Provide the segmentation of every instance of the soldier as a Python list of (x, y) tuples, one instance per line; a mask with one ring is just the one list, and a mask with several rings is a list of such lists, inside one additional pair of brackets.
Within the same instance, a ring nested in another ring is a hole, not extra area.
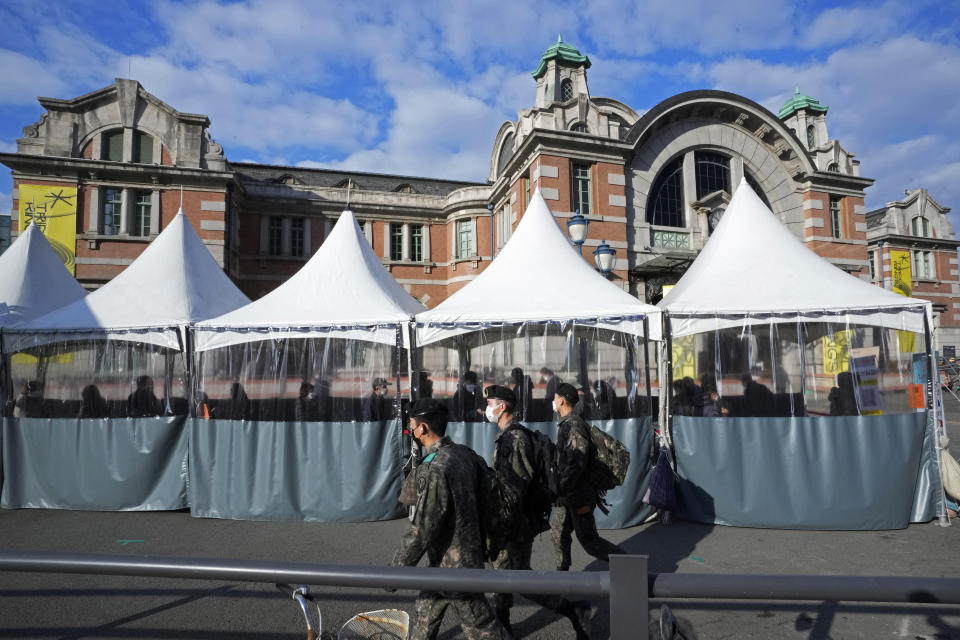
[(577, 388), (567, 383), (560, 383), (554, 398), (555, 411), (559, 414), (557, 448), (558, 499), (551, 523), (551, 536), (555, 549), (557, 569), (561, 571), (569, 570), (571, 559), (572, 534), (575, 530), (578, 539), (586, 552), (596, 558), (607, 561), (610, 554), (626, 553), (619, 547), (598, 535), (593, 511), (598, 503), (597, 492), (590, 483), (587, 468), (589, 462), (591, 444), (588, 424), (573, 411), (578, 399)]
[[(413, 520), (393, 561), (394, 566), (416, 566), (425, 552), (430, 567), (483, 568), (484, 544), (481, 533), (478, 499), (479, 484), (477, 456), (471, 449), (453, 443), (445, 434), (447, 423), (447, 408), (437, 400), (426, 398), (411, 405), (409, 429), (411, 434), (425, 448), (425, 456), (416, 471), (417, 502)], [(497, 640), (508, 637), (494, 616), (483, 594), (452, 592), (421, 592), (416, 601), (411, 640), (436, 639), (445, 610), (452, 605), (457, 613), (465, 636), (472, 640)]]
[[(495, 446), (492, 466), (505, 481), (511, 484), (522, 498), (521, 504), (528, 507), (531, 490), (535, 490), (532, 483), (541, 481), (536, 478), (534, 444), (529, 430), (516, 419), (515, 413), (517, 401), (516, 394), (509, 387), (493, 385), (485, 389), (487, 400), (486, 417), (500, 428), (495, 438)], [(546, 529), (546, 517), (542, 514), (533, 513), (534, 509), (526, 508), (519, 519), (520, 527), (518, 534), (499, 554), (491, 564), (493, 569), (531, 570), (531, 559), (533, 542), (536, 535)], [(590, 608), (589, 603), (582, 601), (574, 603), (558, 596), (536, 595), (525, 595), (531, 600), (568, 618), (573, 626), (579, 640), (590, 639), (586, 630)], [(495, 615), (502, 625), (512, 634), (509, 618), (513, 600), (513, 594), (496, 593), (493, 597)]]

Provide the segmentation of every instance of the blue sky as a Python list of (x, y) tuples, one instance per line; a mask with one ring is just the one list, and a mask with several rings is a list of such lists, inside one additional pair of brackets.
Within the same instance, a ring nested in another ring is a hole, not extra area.
[[(954, 209), (950, 216), (960, 230), (960, 3), (917, 0), (854, 3), (790, 2), (774, 0), (530, 2), (441, 1), (289, 2), (281, 0), (214, 2), (92, 0), (51, 2), (0, 0), (0, 151), (14, 151), (22, 129), (42, 115), (36, 96), (71, 98), (112, 83), (115, 76), (137, 78), (147, 90), (180, 111), (209, 114), (212, 134), (230, 159), (476, 180), (486, 179), (495, 131), (533, 103), (535, 85), (529, 73), (559, 33), (591, 58), (590, 93), (619, 99), (641, 113), (680, 91), (715, 88), (740, 93), (776, 111), (797, 87), (829, 106), (828, 131), (861, 161), (861, 175), (877, 179), (866, 195), (871, 208), (902, 197), (904, 189), (925, 186), (940, 203)], [(0, 211), (9, 211), (11, 184), (8, 171), (0, 175)]]

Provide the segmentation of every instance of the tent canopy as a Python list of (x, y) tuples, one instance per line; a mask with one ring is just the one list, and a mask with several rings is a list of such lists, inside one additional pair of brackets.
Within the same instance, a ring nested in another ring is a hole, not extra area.
[(846, 316), (851, 323), (876, 325), (923, 333), (924, 314), (931, 308), (928, 301), (903, 297), (846, 273), (816, 254), (790, 232), (764, 204), (745, 181), (741, 181), (718, 226), (702, 251), (678, 283), (658, 305), (670, 313), (672, 335), (686, 335), (753, 322), (763, 323), (804, 320), (812, 321), (841, 320)]
[[(213, 317), (247, 303), (249, 299), (238, 289), (217, 264), (186, 218), (181, 209), (170, 223), (124, 271), (90, 295), (18, 327), (25, 334), (57, 332), (57, 340), (70, 339), (69, 336), (103, 332), (113, 335), (128, 333), (143, 336), (137, 340), (162, 344), (174, 348), (179, 348), (179, 342), (169, 330), (164, 338), (148, 335)], [(31, 337), (28, 343), (35, 344), (37, 338)]]
[(386, 270), (363, 235), (352, 212), (346, 209), (326, 239), (311, 259), (294, 275), (278, 288), (261, 298), (234, 311), (196, 325), (196, 347), (198, 351), (274, 336), (291, 337), (305, 337), (321, 331), (336, 330), (339, 337), (395, 343), (397, 326), (409, 322), (413, 316), (425, 309)]
[(11, 327), (31, 320), (85, 297), (86, 292), (67, 270), (58, 256), (36, 224), (32, 223), (0, 257), (0, 327)]
[(486, 324), (533, 322), (582, 322), (638, 335), (643, 334), (643, 318), (650, 317), (648, 338), (660, 338), (660, 310), (638, 300), (599, 274), (578, 254), (560, 228), (538, 189), (512, 236), (495, 260), (471, 282), (434, 308), (417, 315), (417, 342), (422, 345), (474, 330)]

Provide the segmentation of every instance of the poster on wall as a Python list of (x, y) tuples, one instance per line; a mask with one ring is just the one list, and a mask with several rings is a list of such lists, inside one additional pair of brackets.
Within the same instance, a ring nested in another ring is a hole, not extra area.
[(75, 275), (77, 187), (42, 185), (19, 185), (19, 232), (23, 233), (31, 222), (35, 222), (71, 274)]
[(823, 364), (824, 373), (832, 375), (848, 371), (849, 367), (849, 357), (853, 330), (840, 330), (822, 337), (822, 344)]
[(889, 251), (892, 273), (892, 290), (896, 293), (908, 297), (912, 297), (912, 288), (911, 283), (912, 279), (911, 256), (910, 251), (896, 250)]

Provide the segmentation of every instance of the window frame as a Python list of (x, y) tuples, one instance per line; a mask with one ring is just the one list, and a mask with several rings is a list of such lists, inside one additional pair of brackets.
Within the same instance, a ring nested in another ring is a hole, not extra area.
[[(584, 216), (589, 216), (592, 212), (592, 199), (593, 195), (592, 180), (592, 165), (587, 163), (577, 162), (571, 162), (571, 169), (572, 199), (574, 211)], [(583, 185), (586, 184), (586, 195), (584, 200)], [(578, 175), (578, 172), (583, 172), (583, 175)]]
[(836, 239), (844, 239), (842, 203), (842, 197), (830, 195), (828, 204), (830, 219), (830, 230), (831, 238)]
[[(560, 101), (564, 103), (572, 100), (575, 96), (572, 79), (566, 78), (561, 81), (560, 88)], [(569, 96), (564, 95), (569, 91)]]
[[(154, 147), (153, 146), (155, 142), (154, 137), (145, 132), (139, 131), (134, 131), (133, 138), (133, 157), (132, 162), (139, 164), (153, 164)], [(144, 139), (150, 143), (150, 151), (149, 158), (143, 160), (143, 145)]]
[(696, 188), (696, 196), (697, 200), (717, 191), (724, 191), (728, 194), (732, 194), (730, 162), (731, 158), (725, 154), (709, 150), (699, 150), (694, 152), (694, 180)]
[[(124, 230), (121, 228), (122, 222), (123, 192), (122, 188), (109, 187), (104, 187), (101, 193), (99, 234), (113, 236), (118, 235)], [(116, 193), (116, 199), (110, 199), (111, 192)], [(109, 216), (110, 224), (106, 223)]]
[[(683, 155), (680, 155), (662, 166), (654, 181), (647, 203), (645, 218), (649, 225), (675, 228), (686, 228), (686, 207), (684, 199)], [(679, 211), (664, 211), (662, 216), (658, 209), (663, 201), (665, 210), (667, 204), (675, 203), (679, 204)], [(663, 193), (669, 187), (673, 193)], [(672, 224), (676, 220), (680, 224)]]
[(472, 255), (472, 218), (464, 218), (456, 220), (455, 234), (456, 232), (456, 246), (457, 258), (462, 259), (466, 259)]
[(293, 257), (305, 257), (306, 226), (304, 217), (292, 217), (290, 220), (290, 255)]
[(283, 218), (279, 216), (268, 216), (267, 231), (267, 255), (277, 257), (283, 255)]
[[(119, 162), (123, 162), (123, 142), (124, 134), (122, 129), (105, 132), (101, 134), (101, 148), (100, 159), (104, 161)], [(111, 140), (119, 140), (119, 158), (113, 158), (111, 152)]]
[(389, 222), (389, 237), (390, 241), (389, 252), (390, 260), (395, 261), (399, 261), (403, 260), (403, 223)]
[(414, 262), (420, 262), (424, 261), (424, 224), (413, 224), (409, 225), (410, 235), (410, 259)]
[(142, 190), (135, 190), (133, 193), (133, 207), (134, 211), (131, 235), (142, 237), (147, 237), (151, 235), (152, 207), (153, 204), (152, 191)]
[[(931, 237), (930, 230), (929, 220), (922, 216), (915, 216), (911, 222), (911, 232), (913, 236), (927, 238)], [(920, 224), (917, 224), (919, 220)]]
[(811, 124), (807, 126), (806, 131), (807, 143), (807, 147), (810, 151), (816, 148), (816, 133), (815, 126)]

